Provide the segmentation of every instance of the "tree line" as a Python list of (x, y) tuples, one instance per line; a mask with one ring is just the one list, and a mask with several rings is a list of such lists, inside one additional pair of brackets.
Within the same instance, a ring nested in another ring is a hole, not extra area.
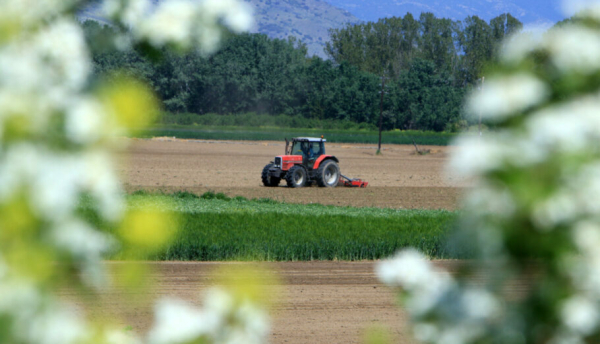
[[(330, 41), (324, 48), (330, 59), (325, 60), (317, 56), (307, 57), (307, 47), (294, 38), (284, 39), (272, 39), (262, 34), (250, 34), (230, 35), (216, 54), (207, 57), (197, 53), (180, 54), (162, 51), (158, 60), (149, 60), (139, 53), (139, 47), (126, 50), (112, 50), (100, 49), (92, 51), (95, 75), (99, 78), (110, 73), (123, 73), (147, 82), (162, 101), (165, 110), (175, 114), (234, 114), (255, 112), (261, 114), (298, 116), (319, 120), (343, 120), (377, 125), (382, 112), (383, 129), (451, 130), (462, 123), (462, 102), (465, 94), (479, 79), (486, 64), (492, 61), (503, 37), (522, 29), (522, 24), (508, 13), (487, 22), (473, 15), (462, 22), (439, 18), (430, 13), (424, 13), (416, 20), (411, 14), (330, 30)], [(115, 28), (87, 20), (83, 25), (87, 38), (100, 47), (120, 33)]]

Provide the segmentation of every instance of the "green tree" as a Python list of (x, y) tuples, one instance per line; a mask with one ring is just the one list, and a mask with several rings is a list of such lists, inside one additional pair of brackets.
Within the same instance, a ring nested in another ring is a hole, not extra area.
[(490, 25), (494, 42), (494, 55), (497, 55), (503, 41), (507, 38), (519, 32), (523, 29), (523, 23), (508, 13), (506, 13), (494, 18), (490, 21)]
[(492, 29), (484, 20), (476, 16), (470, 16), (465, 20), (463, 32), (460, 40), (460, 44), (464, 53), (462, 69), (462, 80), (467, 83), (472, 83), (481, 77), (486, 63), (491, 60), (494, 52), (493, 46)]
[(459, 121), (461, 114), (461, 105), (464, 94), (464, 89), (453, 86), (447, 72), (436, 73), (436, 66), (432, 61), (421, 59), (414, 59), (410, 69), (402, 74), (393, 89), (394, 111), (398, 114), (395, 122), (397, 127), (403, 129), (410, 129), (444, 131), (449, 124)]

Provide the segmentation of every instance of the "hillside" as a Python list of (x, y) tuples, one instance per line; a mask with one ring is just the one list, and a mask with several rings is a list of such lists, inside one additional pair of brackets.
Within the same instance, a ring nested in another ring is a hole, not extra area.
[(525, 1), (513, 0), (388, 0), (325, 0), (332, 5), (348, 11), (364, 21), (375, 21), (380, 18), (394, 16), (404, 16), (408, 11), (417, 17), (422, 12), (432, 12), (438, 17), (450, 18), (456, 20), (462, 20), (471, 15), (476, 15), (486, 20), (493, 18), (500, 14), (508, 12), (520, 20), (527, 26), (552, 24), (565, 18), (560, 11), (560, 0), (529, 0)]
[[(347, 11), (337, 8), (322, 0), (244, 0), (251, 5), (254, 11), (256, 26), (253, 32), (263, 33), (273, 38), (286, 38), (293, 35), (307, 45), (310, 57), (314, 54), (325, 57), (323, 50), (324, 44), (329, 38), (328, 29), (342, 26), (346, 23), (358, 23), (358, 19)], [(99, 3), (82, 10), (79, 14), (81, 19), (91, 19), (99, 21), (106, 21), (99, 15)]]

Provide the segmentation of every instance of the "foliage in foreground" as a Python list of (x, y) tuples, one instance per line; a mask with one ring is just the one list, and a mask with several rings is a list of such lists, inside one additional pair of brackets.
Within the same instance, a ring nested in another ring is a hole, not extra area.
[[(110, 279), (101, 258), (121, 240), (132, 249), (124, 253), (125, 258), (138, 260), (157, 249), (176, 232), (173, 215), (143, 205), (125, 212), (119, 181), (112, 164), (111, 152), (118, 144), (115, 138), (147, 125), (158, 111), (154, 96), (145, 84), (124, 75), (114, 76), (100, 83), (91, 80), (92, 66), (90, 51), (74, 12), (91, 1), (75, 0), (2, 0), (0, 4), (0, 343), (25, 344), (99, 344), (264, 343), (271, 332), (259, 285), (237, 286), (227, 283), (210, 288), (201, 308), (170, 297), (156, 301), (154, 323), (143, 337), (129, 331), (125, 332), (118, 316), (100, 317), (96, 308), (102, 301), (98, 295), (109, 293), (112, 286), (133, 296), (141, 294), (150, 284), (146, 269), (135, 263), (119, 264)], [(224, 30), (242, 31), (251, 28), (252, 15), (244, 2), (235, 0), (210, 0), (199, 2), (176, 0), (157, 3), (149, 0), (105, 0), (103, 13), (115, 27), (123, 28), (122, 35), (108, 42), (108, 49), (121, 50), (133, 45), (149, 54), (170, 47), (199, 50), (207, 54), (214, 52)], [(101, 231), (78, 212), (77, 202), (84, 194), (91, 202), (88, 212), (116, 228), (113, 236)], [(237, 281), (250, 283), (264, 277), (258, 274), (239, 280), (241, 273), (232, 272)], [(71, 291), (65, 299), (65, 288)]]
[[(129, 206), (135, 208), (138, 203), (150, 203), (161, 209), (174, 211), (179, 219), (181, 228), (172, 241), (150, 258), (158, 260), (185, 260), (208, 261), (233, 260), (282, 261), (305, 260), (356, 260), (379, 259), (390, 255), (402, 248), (413, 247), (434, 258), (449, 258), (454, 252), (445, 247), (446, 235), (457, 213), (441, 210), (405, 210), (325, 206), (317, 204), (306, 205), (281, 203), (268, 199), (248, 200), (242, 197), (230, 198), (221, 194), (206, 193), (202, 196), (186, 193), (167, 195), (137, 193), (128, 197)], [(120, 253), (116, 253), (111, 259), (121, 259)]]
[[(474, 260), (456, 276), (437, 271), (414, 250), (400, 252), (395, 258), (379, 265), (379, 276), (382, 281), (401, 290), (404, 303), (413, 322), (413, 333), (420, 342), (431, 344), (459, 343), (464, 344), (591, 344), (600, 342), (600, 207), (598, 201), (600, 190), (600, 61), (600, 4), (595, 4), (571, 21), (551, 30), (545, 37), (535, 41), (523, 35), (511, 41), (502, 54), (496, 75), (490, 79), (485, 90), (471, 98), (468, 105), (472, 113), (480, 112), (487, 120), (496, 124), (496, 131), (480, 138), (463, 138), (451, 157), (455, 171), (474, 180), (475, 184), (468, 194), (456, 241), (473, 243)], [(514, 297), (506, 292), (516, 280), (528, 285)], [(494, 272), (482, 276), (481, 271), (490, 270)]]

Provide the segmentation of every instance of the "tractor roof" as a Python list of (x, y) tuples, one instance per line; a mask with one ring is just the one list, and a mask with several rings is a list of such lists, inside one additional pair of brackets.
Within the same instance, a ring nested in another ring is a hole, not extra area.
[(295, 138), (292, 140), (298, 141), (315, 142), (326, 142), (327, 140), (322, 138), (318, 138), (304, 137), (297, 137), (299, 138)]

